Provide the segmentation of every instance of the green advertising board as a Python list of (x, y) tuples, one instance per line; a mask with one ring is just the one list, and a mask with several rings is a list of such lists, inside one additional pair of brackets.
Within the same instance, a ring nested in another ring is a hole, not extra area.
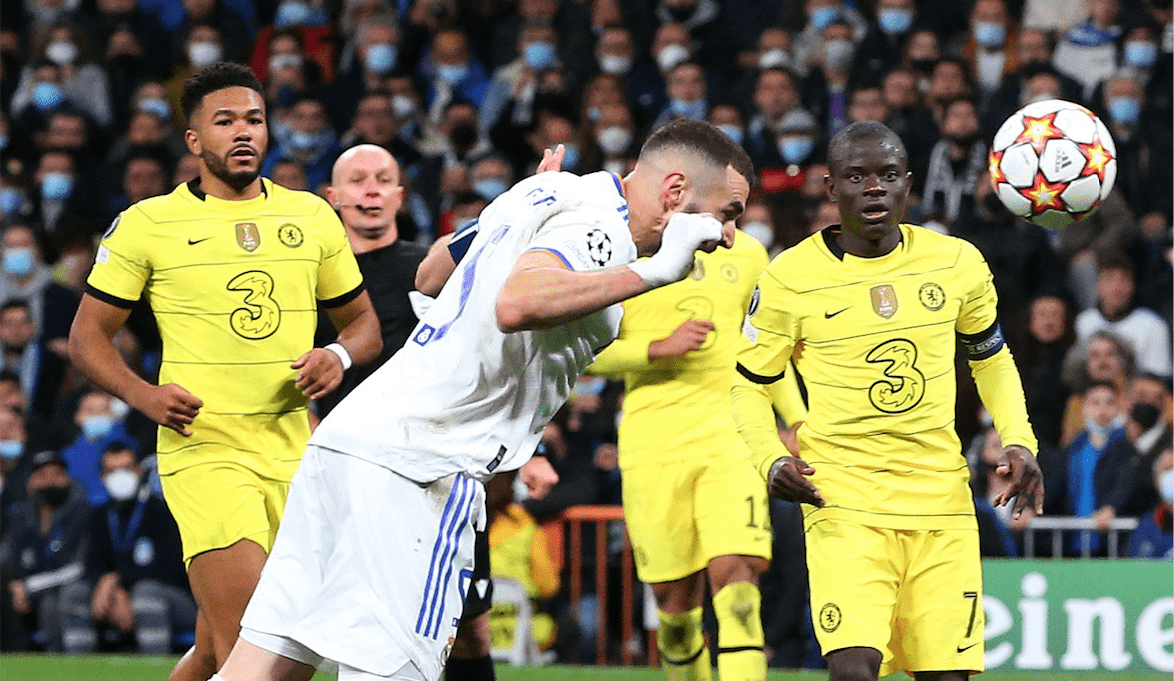
[(986, 669), (1057, 671), (1083, 670), (1111, 672), (1174, 671), (1174, 572), (1170, 560), (984, 560), (984, 606), (986, 617)]

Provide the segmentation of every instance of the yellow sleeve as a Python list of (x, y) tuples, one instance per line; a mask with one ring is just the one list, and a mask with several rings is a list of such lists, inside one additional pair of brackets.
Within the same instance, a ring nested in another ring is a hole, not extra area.
[(749, 381), (741, 374), (734, 378), (731, 394), (733, 406), (733, 416), (737, 429), (750, 450), (752, 462), (765, 480), (773, 463), (780, 458), (790, 454), (779, 438), (770, 394), (766, 386)]
[(801, 393), (793, 364), (790, 364), (781, 380), (776, 381), (766, 386), (770, 396), (774, 409), (782, 418), (785, 424), (789, 427), (800, 421), (805, 421), (807, 416), (807, 409)]
[(586, 369), (586, 373), (621, 379), (626, 372), (638, 370), (650, 366), (650, 361), (648, 355), (649, 342), (645, 340), (618, 338), (598, 354), (592, 364)]
[(362, 287), (363, 279), (344, 229), (338, 217), (325, 201), (321, 201), (320, 208), (314, 216), (315, 223), (324, 232), (324, 254), (318, 268), (317, 298), (329, 307), (333, 301), (343, 304), (352, 300)]
[(94, 265), (87, 280), (87, 292), (104, 301), (122, 307), (131, 307), (140, 297), (152, 272), (150, 253), (149, 221), (139, 208), (132, 206), (116, 217), (103, 236), (98, 248)]
[(753, 382), (764, 384), (772, 383), (783, 377), (799, 332), (797, 321), (790, 311), (793, 306), (788, 304), (789, 291), (768, 269), (760, 277), (751, 298), (743, 333), (750, 342), (738, 353), (737, 370)]

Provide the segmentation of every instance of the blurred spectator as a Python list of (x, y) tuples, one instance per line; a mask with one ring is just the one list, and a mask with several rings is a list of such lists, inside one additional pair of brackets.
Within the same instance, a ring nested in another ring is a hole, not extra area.
[(325, 3), (320, 0), (280, 0), (272, 24), (261, 27), (252, 46), (252, 52), (248, 62), (258, 76), (263, 78), (272, 55), (269, 49), (275, 45), (272, 39), (279, 33), (292, 33), (299, 43), (302, 52), (307, 58), (306, 72), (312, 75), (316, 82), (330, 83), (334, 79), (336, 50), (335, 45), (335, 30), (325, 10)]
[[(1099, 532), (1104, 532), (1121, 511), (1129, 506), (1134, 487), (1134, 470), (1130, 464), (1136, 454), (1123, 428), (1119, 388), (1109, 381), (1095, 381), (1084, 391), (1082, 408), (1083, 428), (1070, 443), (1065, 446), (1057, 460), (1040, 464), (1045, 472), (1047, 495), (1045, 513), (1093, 518)], [(1073, 533), (1066, 543), (1066, 554), (1079, 556), (1086, 540), (1093, 555), (1104, 555), (1104, 545), (1098, 534)]]
[(772, 257), (776, 254), (773, 250), (776, 240), (776, 234), (774, 220), (768, 205), (761, 200), (752, 197), (748, 199), (746, 209), (740, 217), (738, 226), (741, 231), (756, 240), (764, 246)]
[(290, 189), (305, 191), (313, 191), (308, 182), (304, 167), (299, 163), (291, 159), (276, 161), (270, 171), (270, 177), (275, 183)]
[(197, 609), (187, 585), (178, 529), (162, 498), (152, 495), (135, 452), (129, 448), (112, 445), (103, 452), (101, 464), (102, 478), (109, 500), (95, 508), (89, 524), (90, 537), (85, 566), (85, 579), (66, 585), (62, 593), (65, 606), (65, 650), (69, 653), (92, 653), (98, 648), (100, 629), (108, 627), (119, 633), (133, 633), (139, 653), (161, 655), (171, 653), (173, 634), (194, 634)]
[(815, 119), (800, 107), (800, 97), (794, 75), (790, 71), (780, 68), (767, 68), (760, 71), (756, 82), (753, 98), (755, 112), (748, 125), (744, 146), (752, 159), (764, 190), (773, 191), (765, 183), (761, 175), (764, 168), (783, 168), (786, 164), (779, 149), (780, 145), (779, 125), (788, 113), (799, 112), (807, 115), (795, 117), (809, 119), (814, 128)]
[(661, 24), (675, 23), (681, 25), (688, 33), (695, 50), (693, 57), (700, 63), (709, 64), (718, 71), (729, 70), (734, 60), (728, 59), (731, 37), (726, 31), (721, 3), (716, 0), (659, 0), (655, 7), (654, 11), (657, 22)]
[[(14, 118), (30, 103), (40, 111), (45, 112), (56, 107), (57, 103), (67, 101), (85, 113), (100, 125), (107, 126), (113, 121), (108, 77), (102, 65), (98, 63), (99, 56), (89, 36), (77, 24), (63, 19), (35, 37), (29, 62), (21, 71), (21, 79), (11, 103)], [(55, 73), (44, 69), (45, 64), (54, 67)]]
[(984, 421), (984, 430), (973, 439), (967, 453), (971, 470), (971, 485), (974, 495), (980, 550), (982, 557), (1016, 557), (1018, 553), (1017, 544), (1011, 532), (1022, 533), (1035, 513), (1033, 508), (1027, 507), (1018, 518), (1014, 518), (1012, 504), (995, 507), (994, 501), (1011, 486), (1011, 479), (997, 474), (996, 470), (1002, 457), (1002, 442), (998, 432)]
[(402, 133), (406, 131), (407, 116), (397, 116), (393, 96), (387, 90), (377, 90), (366, 93), (359, 101), (350, 128), (343, 136), (339, 147), (344, 149), (361, 144), (374, 144), (389, 150), (403, 167), (414, 166), (422, 157), (410, 140)]
[(969, 65), (963, 61), (951, 58), (943, 58), (933, 64), (931, 74), (925, 92), (925, 102), (939, 126), (943, 125), (947, 107), (958, 99), (970, 99), (977, 102)]
[(222, 0), (182, 0), (185, 12), (184, 20), (175, 33), (175, 44), (183, 44), (194, 26), (202, 24), (208, 24), (216, 27), (221, 37), (224, 50), (223, 56), (224, 60), (244, 63), (248, 57), (256, 30), (248, 27), (244, 19), (238, 12), (230, 10)]
[(1065, 355), (1074, 343), (1071, 311), (1065, 300), (1057, 295), (1044, 294), (1033, 299), (1030, 304), (1026, 338), (1020, 343), (1013, 343), (1014, 351), (1023, 384), (1028, 410), (1035, 433), (1039, 439), (1054, 448), (1060, 444), (1063, 420), (1070, 389), (1061, 379)]
[(1141, 513), (1147, 512), (1159, 503), (1150, 484), (1149, 471), (1160, 454), (1174, 444), (1174, 428), (1171, 424), (1170, 401), (1170, 392), (1165, 380), (1149, 374), (1140, 374), (1130, 381), (1127, 396), (1128, 419), (1126, 423), (1127, 433), (1138, 454), (1134, 467), (1137, 473), (1137, 485), (1133, 498), (1135, 505), (1132, 510)]
[(1086, 16), (1087, 0), (1023, 0), (1023, 23), (1025, 27), (1047, 31), (1051, 33), (1065, 34), (1074, 27)]
[(19, 503), (12, 509), (0, 554), (5, 560), (2, 570), (13, 608), (20, 617), (30, 645), (53, 653), (63, 651), (64, 603), (61, 598), (63, 587), (81, 578), (88, 541), (89, 506), (79, 485), (71, 478), (63, 461), (54, 451), (47, 450), (33, 454), (27, 486), (28, 499)]
[(663, 104), (664, 89), (655, 65), (648, 60), (638, 58), (631, 31), (623, 26), (607, 26), (599, 36), (594, 51), (599, 73), (620, 78), (628, 99), (636, 109), (641, 126), (646, 125)]
[(482, 158), (472, 164), (469, 170), (469, 183), (471, 190), (486, 202), (491, 202), (513, 185), (513, 174), (510, 166), (501, 156), (491, 155)]
[(639, 149), (635, 126), (630, 109), (623, 103), (603, 106), (599, 108), (599, 117), (589, 122), (594, 142), (588, 155), (584, 160), (584, 170), (602, 169), (621, 175), (626, 175), (632, 168)]
[(36, 450), (28, 441), (28, 431), (23, 413), (19, 410), (6, 406), (0, 406), (0, 480), (3, 484), (0, 490), (0, 537), (7, 537), (7, 527), (14, 505), (27, 499), (27, 488), (28, 468), (33, 454)]
[(166, 82), (168, 97), (174, 108), (179, 108), (183, 82), (199, 69), (221, 61), (224, 57), (223, 36), (215, 25), (208, 23), (195, 23), (188, 28), (185, 40), (176, 42), (182, 49), (176, 60), (177, 65), (171, 76)]
[(942, 57), (941, 46), (937, 35), (933, 30), (923, 27), (912, 30), (905, 43), (902, 66), (909, 68), (917, 74), (918, 78), (917, 87), (922, 94), (926, 93), (936, 64)]
[(1171, 374), (1171, 347), (1168, 328), (1160, 316), (1151, 310), (1136, 306), (1134, 301), (1135, 285), (1133, 264), (1122, 252), (1102, 252), (1098, 257), (1097, 305), (1078, 314), (1074, 323), (1078, 341), (1085, 341), (1098, 331), (1109, 332), (1128, 343), (1133, 353), (1138, 371), (1169, 378)]
[(662, 81), (666, 80), (670, 71), (679, 64), (694, 59), (694, 48), (687, 30), (680, 24), (671, 22), (662, 24), (656, 29), (651, 48), (651, 56), (656, 65)]
[(909, 168), (913, 174), (912, 193), (916, 198), (922, 195), (932, 149), (938, 140), (937, 126), (929, 109), (923, 105), (923, 99), (918, 87), (918, 72), (908, 67), (898, 67), (885, 74), (882, 85), (882, 92), (889, 115), (885, 123), (904, 141), (909, 158)]
[(961, 215), (974, 209), (974, 191), (980, 177), (987, 168), (987, 149), (980, 137), (981, 131), (975, 103), (971, 100), (959, 97), (946, 105), (941, 126), (942, 138), (932, 150), (920, 211), (926, 221), (933, 220), (944, 224), (947, 229), (956, 223)]
[(673, 119), (684, 118), (695, 120), (705, 120), (709, 108), (708, 89), (705, 72), (698, 63), (691, 61), (684, 61), (671, 68), (666, 75), (666, 90), (667, 104), (652, 123), (651, 129), (655, 129)]
[(1174, 199), (1174, 186), (1169, 173), (1159, 170), (1168, 158), (1174, 155), (1174, 138), (1168, 118), (1157, 124), (1143, 116), (1146, 95), (1141, 83), (1135, 78), (1119, 75), (1108, 78), (1103, 84), (1103, 108), (1102, 121), (1108, 126), (1117, 150), (1117, 176), (1115, 185), (1137, 215), (1159, 212), (1169, 217)]
[(123, 423), (130, 409), (125, 403), (102, 390), (94, 388), (84, 393), (78, 402), (73, 421), (78, 429), (77, 437), (68, 445), (61, 449), (60, 456), (66, 463), (73, 477), (83, 486), (89, 503), (93, 506), (99, 506), (109, 499), (102, 481), (102, 458), (104, 450), (115, 444), (138, 451), (139, 445)]
[(1073, 391), (1065, 410), (1060, 442), (1062, 446), (1068, 444), (1082, 427), (1085, 420), (1082, 404), (1084, 390), (1093, 382), (1111, 383), (1121, 392), (1125, 389), (1135, 370), (1133, 353), (1127, 344), (1115, 335), (1106, 331), (1096, 331), (1086, 341), (1076, 344), (1069, 352), (1064, 363), (1064, 381)]
[(829, 138), (848, 123), (848, 94), (849, 78), (854, 64), (856, 47), (852, 26), (844, 19), (837, 17), (821, 31), (821, 46), (819, 52), (811, 57), (809, 63), (810, 71), (804, 87), (802, 99), (806, 108), (814, 115)]
[(845, 22), (850, 28), (852, 43), (863, 40), (869, 25), (858, 11), (839, 0), (806, 0), (804, 6), (806, 17), (806, 23), (803, 28), (794, 38), (792, 53), (794, 58), (793, 67), (800, 75), (805, 76), (819, 68), (824, 56), (825, 30), (835, 21)]
[(67, 364), (65, 358), (52, 350), (47, 345), (37, 334), (33, 323), (29, 304), (23, 299), (12, 299), (0, 305), (0, 369), (11, 370), (19, 376), (24, 395), (30, 410), (44, 418), (51, 416), (63, 381)]
[[(1019, 32), (1015, 42), (1015, 60), (1017, 68), (1003, 73), (1002, 84), (986, 98), (983, 108), (983, 126), (987, 136), (992, 138), (994, 133), (1005, 120), (1023, 105), (1048, 99), (1064, 99), (1070, 101), (1081, 101), (1081, 86), (1073, 79), (1056, 71), (1052, 66), (1053, 44), (1051, 37), (1044, 30), (1028, 28)], [(1034, 88), (1029, 87), (1029, 81), (1042, 74), (1046, 74), (1052, 78), (1052, 82), (1036, 84)]]
[(1068, 264), (1069, 274), (1068, 286), (1080, 311), (1096, 305), (1097, 254), (1110, 251), (1130, 252), (1134, 249), (1141, 235), (1138, 221), (1118, 188), (1114, 188), (1096, 211), (1080, 220), (1060, 230), (1055, 247), (1062, 259)]
[(446, 29), (437, 33), (432, 41), (430, 54), (419, 65), (419, 75), (426, 84), (425, 95), (429, 113), (428, 117), (431, 122), (439, 122), (450, 102), (460, 99), (469, 102), (476, 108), (480, 107), (489, 89), (490, 79), (485, 67), (470, 52), (467, 36), (462, 30)]
[(110, 77), (110, 98), (115, 107), (115, 117), (121, 119), (126, 112), (125, 107), (136, 84), (146, 78), (166, 78), (170, 72), (172, 63), (171, 54), (172, 48), (167, 35), (155, 17), (143, 10), (135, 0), (96, 0), (97, 16), (91, 30)]
[(1057, 44), (1053, 59), (1056, 69), (1082, 84), (1082, 98), (1090, 101), (1097, 85), (1108, 78), (1116, 71), (1118, 64), (1118, 42), (1122, 35), (1123, 28), (1120, 22), (1121, 0), (1088, 0), (1085, 18), (1066, 33)]
[(121, 192), (111, 197), (107, 205), (106, 214), (109, 220), (114, 220), (124, 210), (133, 204), (150, 197), (159, 196), (169, 191), (171, 187), (164, 163), (157, 155), (143, 151), (139, 151), (128, 158), (121, 173)]
[(273, 142), (262, 167), (262, 175), (269, 176), (275, 163), (285, 160), (293, 160), (303, 167), (309, 186), (314, 190), (329, 181), (332, 166), (340, 151), (337, 134), (331, 126), (323, 102), (319, 99), (308, 94), (297, 98), (286, 116), (271, 120)]
[(79, 296), (54, 280), (51, 269), (45, 262), (35, 232), (26, 224), (13, 221), (4, 229), (0, 244), (0, 304), (18, 300), (27, 303), (32, 322), (33, 334), (62, 358), (68, 357), (67, 340), (70, 326), (79, 303)]
[(559, 52), (558, 35), (552, 26), (547, 23), (536, 22), (524, 25), (518, 35), (516, 57), (494, 71), (491, 82), (479, 112), (480, 128), (487, 131), (493, 129), (503, 115), (510, 115), (518, 127), (524, 127), (535, 119), (534, 109), (540, 86), (540, 76), (547, 70), (561, 71), (563, 67)]
[(883, 75), (901, 63), (903, 43), (917, 20), (917, 8), (913, 0), (877, 0), (875, 22), (870, 25), (867, 33), (859, 46), (856, 70), (864, 82), (878, 82)]
[(1150, 483), (1156, 491), (1160, 501), (1152, 512), (1142, 517), (1139, 524), (1130, 537), (1129, 556), (1135, 558), (1160, 558), (1169, 559), (1174, 551), (1174, 474), (1174, 451), (1168, 448), (1155, 460), (1150, 472), (1152, 476)]
[(1129, 26), (1123, 39), (1121, 74), (1127, 74), (1144, 85), (1146, 105), (1143, 110), (1152, 123), (1161, 123), (1169, 120), (1174, 104), (1174, 85), (1171, 81), (1171, 67), (1174, 66), (1169, 58), (1161, 58), (1160, 33), (1159, 27), (1149, 21)]
[[(427, 154), (420, 162), (412, 180), (426, 201), (433, 214), (439, 214), (444, 196), (463, 189), (468, 166), (473, 161), (493, 151), (492, 144), (482, 136), (477, 124), (477, 110), (471, 103), (461, 100), (451, 100), (447, 106), (436, 128), (436, 134), (425, 149)], [(524, 140), (516, 140), (521, 153), (528, 155), (528, 150), (523, 144)], [(510, 158), (511, 163), (520, 163), (519, 159)]]
[(976, 0), (970, 13), (970, 30), (961, 51), (963, 57), (973, 68), (976, 81), (984, 101), (1000, 87), (1006, 75), (1013, 73), (1019, 66), (1016, 47), (1018, 39), (1017, 31), (1004, 0)]
[(368, 16), (362, 20), (344, 50), (352, 53), (352, 58), (340, 71), (330, 88), (330, 96), (326, 99), (331, 118), (337, 129), (349, 123), (355, 114), (358, 103), (366, 94), (383, 89), (383, 80), (394, 72), (406, 70), (400, 52), (400, 33), (393, 15), (387, 11)]

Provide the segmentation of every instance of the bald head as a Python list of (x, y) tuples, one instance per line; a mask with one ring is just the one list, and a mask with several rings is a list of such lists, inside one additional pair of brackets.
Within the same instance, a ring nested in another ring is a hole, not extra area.
[(838, 132), (829, 143), (828, 156), (829, 168), (834, 172), (841, 167), (853, 148), (862, 145), (883, 147), (895, 152), (903, 166), (907, 166), (907, 152), (901, 139), (889, 128), (881, 122), (870, 120), (862, 120), (850, 124)]
[(400, 185), (400, 173), (398, 163), (386, 149), (376, 145), (364, 144), (349, 148), (341, 154), (333, 166), (331, 184), (328, 190), (328, 199), (339, 212), (355, 253), (362, 253), (394, 243), (399, 236), (395, 228), (395, 217), (402, 203), (403, 189)]

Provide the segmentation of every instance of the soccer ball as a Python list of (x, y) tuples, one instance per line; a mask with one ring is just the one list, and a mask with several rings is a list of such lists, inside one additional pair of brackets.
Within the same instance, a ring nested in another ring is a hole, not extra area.
[(1028, 104), (1006, 120), (995, 134), (989, 155), (989, 167), (991, 183), (1001, 202), (1016, 216), (1045, 227), (1062, 228), (1091, 214), (1110, 193), (1117, 173), (1116, 150), (1108, 130), (1098, 117), (1080, 104), (1054, 99)]

